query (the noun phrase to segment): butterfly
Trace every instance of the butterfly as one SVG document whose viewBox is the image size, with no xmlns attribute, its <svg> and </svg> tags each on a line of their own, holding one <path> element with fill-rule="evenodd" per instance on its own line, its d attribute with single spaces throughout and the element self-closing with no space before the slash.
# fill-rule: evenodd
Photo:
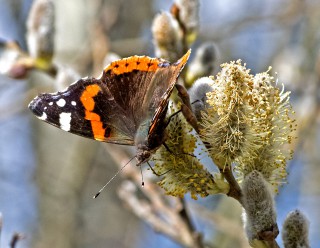
<svg viewBox="0 0 320 248">
<path fill-rule="evenodd" d="M 181 72 L 188 60 L 191 50 L 173 64 L 163 59 L 144 56 L 134 56 L 114 61 L 104 69 L 100 78 L 87 78 L 78 80 L 61 92 L 40 94 L 31 101 L 28 107 L 38 118 L 65 131 L 88 138 L 115 144 L 136 146 L 136 153 L 137 165 L 147 162 L 159 147 L 165 143 L 167 122 L 166 117 L 170 96 Z"/>
</svg>

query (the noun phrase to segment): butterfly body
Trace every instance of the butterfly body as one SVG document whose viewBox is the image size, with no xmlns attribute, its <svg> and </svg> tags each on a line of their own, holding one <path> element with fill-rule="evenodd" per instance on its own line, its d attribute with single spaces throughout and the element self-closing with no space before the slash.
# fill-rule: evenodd
<svg viewBox="0 0 320 248">
<path fill-rule="evenodd" d="M 165 140 L 166 117 L 168 102 L 179 75 L 190 55 L 189 50 L 180 60 L 172 64 L 165 60 L 143 56 L 134 56 L 116 61 L 105 68 L 100 79 L 93 78 L 81 79 L 71 85 L 63 91 L 51 94 L 49 93 L 39 94 L 29 105 L 30 110 L 40 119 L 63 130 L 82 136 L 104 142 L 125 145 L 135 145 L 137 149 L 137 155 L 138 165 L 149 160 L 150 156 L 157 150 Z"/>
<path fill-rule="evenodd" d="M 156 152 L 156 151 L 165 141 L 167 137 L 166 130 L 165 131 L 166 126 L 167 126 L 165 117 L 158 118 L 160 122 L 156 125 L 157 129 L 150 132 L 150 126 L 152 122 L 152 119 L 150 118 L 145 119 L 143 123 L 142 122 L 138 129 L 135 138 L 135 145 L 137 149 L 137 153 L 136 154 L 138 163 L 136 164 L 139 165 L 148 161 L 152 154 Z M 166 111 L 163 112 L 166 113 Z"/>
</svg>

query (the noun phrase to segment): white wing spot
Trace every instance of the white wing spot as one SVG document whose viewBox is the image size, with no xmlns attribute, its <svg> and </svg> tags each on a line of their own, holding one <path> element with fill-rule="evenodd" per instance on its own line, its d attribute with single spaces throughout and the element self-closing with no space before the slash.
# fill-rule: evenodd
<svg viewBox="0 0 320 248">
<path fill-rule="evenodd" d="M 48 107 L 44 107 L 44 110 L 48 109 L 46 108 Z"/>
<path fill-rule="evenodd" d="M 53 102 L 49 102 L 49 105 L 52 106 L 53 104 Z"/>
<path fill-rule="evenodd" d="M 45 112 L 43 112 L 42 116 L 38 117 L 40 120 L 46 120 L 47 118 L 47 116 Z"/>
<path fill-rule="evenodd" d="M 71 101 L 71 104 L 74 106 L 76 106 L 76 102 L 75 101 Z"/>
<path fill-rule="evenodd" d="M 71 128 L 70 122 L 71 124 L 71 113 L 64 113 L 64 112 L 59 115 L 60 128 L 65 131 L 70 131 L 70 126 Z"/>
<path fill-rule="evenodd" d="M 66 101 L 65 100 L 61 98 L 62 99 L 60 99 L 55 103 L 60 107 L 64 107 L 66 103 Z"/>
</svg>

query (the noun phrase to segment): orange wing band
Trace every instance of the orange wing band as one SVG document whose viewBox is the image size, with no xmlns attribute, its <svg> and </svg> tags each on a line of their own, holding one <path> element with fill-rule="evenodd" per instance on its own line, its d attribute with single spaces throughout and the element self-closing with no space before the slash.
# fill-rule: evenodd
<svg viewBox="0 0 320 248">
<path fill-rule="evenodd" d="M 80 98 L 81 101 L 85 109 L 85 119 L 90 121 L 91 123 L 92 130 L 94 137 L 94 139 L 102 141 L 105 140 L 105 133 L 106 129 L 104 127 L 103 129 L 103 124 L 99 115 L 93 112 L 95 104 L 93 97 L 94 97 L 98 94 L 101 89 L 98 85 L 90 85 L 85 88 L 85 89 Z"/>
<path fill-rule="evenodd" d="M 131 72 L 134 70 L 145 71 L 156 71 L 158 67 L 159 61 L 158 59 L 154 59 L 149 57 L 136 56 L 132 56 L 132 57 L 127 58 L 112 62 L 109 66 L 104 69 L 105 72 L 112 70 L 112 72 L 118 75 L 121 74 Z"/>
</svg>

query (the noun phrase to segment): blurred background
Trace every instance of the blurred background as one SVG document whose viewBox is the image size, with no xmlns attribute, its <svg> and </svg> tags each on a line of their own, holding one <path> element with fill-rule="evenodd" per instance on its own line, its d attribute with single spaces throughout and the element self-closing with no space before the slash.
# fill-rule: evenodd
<svg viewBox="0 0 320 248">
<path fill-rule="evenodd" d="M 119 188 L 123 182 L 120 175 L 113 181 L 97 200 L 91 198 L 109 178 L 117 172 L 117 164 L 123 164 L 134 152 L 133 148 L 104 144 L 72 135 L 37 120 L 27 108 L 28 103 L 40 92 L 53 92 L 81 77 L 90 76 L 98 77 L 111 56 L 105 57 L 112 52 L 122 57 L 134 55 L 145 55 L 154 56 L 151 27 L 154 16 L 161 11 L 168 11 L 173 3 L 169 0 L 67 0 L 54 0 L 55 14 L 54 60 L 63 73 L 60 80 L 55 80 L 47 73 L 32 71 L 24 78 L 18 80 L 0 74 L 0 210 L 2 214 L 1 247 L 8 247 L 14 233 L 21 233 L 24 237 L 16 247 L 151 247 L 182 247 L 165 236 L 157 233 L 147 224 L 136 217 L 118 196 Z M 198 38 L 192 47 L 194 52 L 204 42 L 214 42 L 216 47 L 215 73 L 219 70 L 219 64 L 233 60 L 241 59 L 253 73 L 265 72 L 271 65 L 280 83 L 284 84 L 286 89 L 292 91 L 291 99 L 298 125 L 294 159 L 288 164 L 289 177 L 276 197 L 279 229 L 288 212 L 298 208 L 305 213 L 310 221 L 310 233 L 311 247 L 320 247 L 319 231 L 320 227 L 320 169 L 319 137 L 320 29 L 320 2 L 316 0 L 264 0 L 260 1 L 246 0 L 201 0 Z M 218 215 L 227 220 L 240 224 L 241 210 L 234 200 L 218 196 L 210 196 L 197 201 L 187 198 L 192 218 L 198 231 L 203 233 L 204 239 L 214 247 L 241 247 L 238 242 L 219 221 Z M 26 51 L 26 22 L 32 4 L 32 0 L 0 0 L 0 40 L 5 41 L 16 41 Z M 6 67 L 6 61 L 1 60 L 0 69 Z"/>
</svg>

